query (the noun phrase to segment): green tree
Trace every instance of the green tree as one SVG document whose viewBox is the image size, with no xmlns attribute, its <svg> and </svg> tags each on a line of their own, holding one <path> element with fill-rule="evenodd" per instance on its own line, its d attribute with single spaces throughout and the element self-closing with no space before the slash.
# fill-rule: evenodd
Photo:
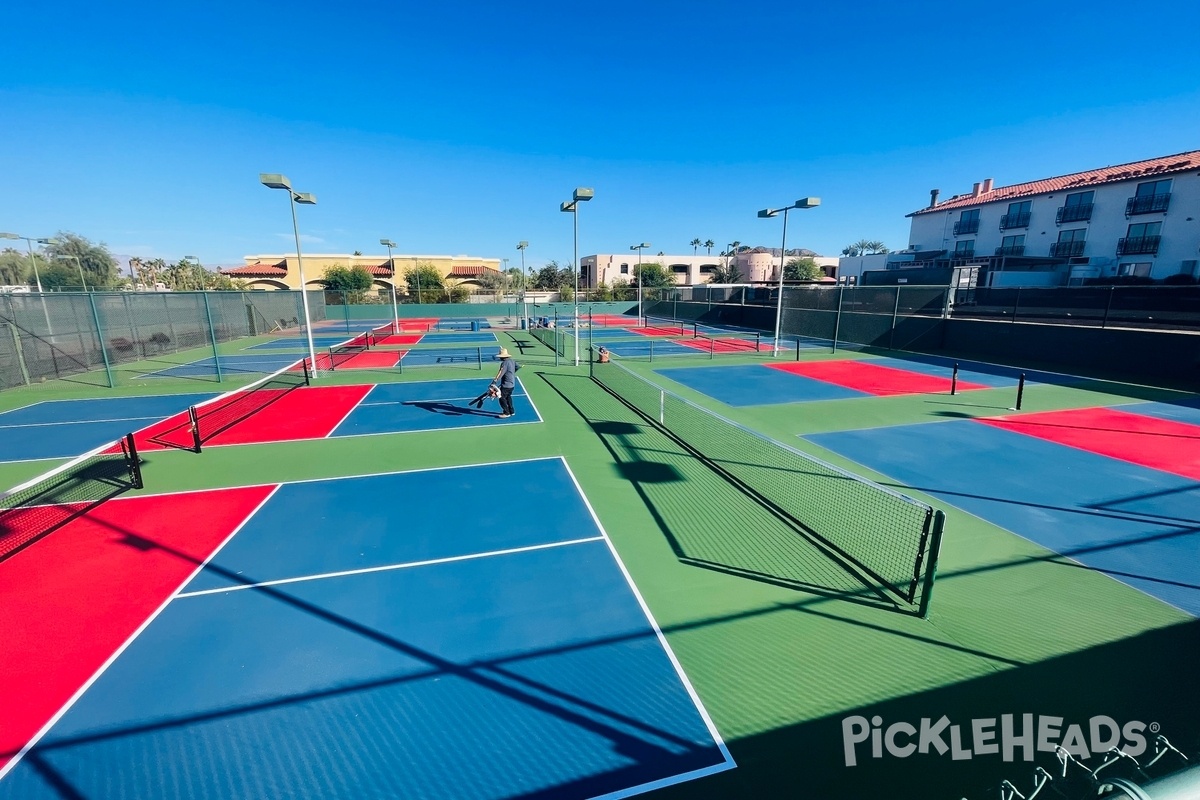
<svg viewBox="0 0 1200 800">
<path fill-rule="evenodd" d="M 592 300 L 599 302 L 606 301 L 610 301 L 614 299 L 613 291 L 606 282 L 600 281 L 594 289 L 592 295 Z"/>
<path fill-rule="evenodd" d="M 326 268 L 322 280 L 327 290 L 344 292 L 349 304 L 356 304 L 364 302 L 366 292 L 373 286 L 373 279 L 370 273 L 365 267 L 358 265 L 348 269 L 338 263 Z"/>
<path fill-rule="evenodd" d="M 742 282 L 744 277 L 736 261 L 730 260 L 728 264 L 724 265 L 718 265 L 716 269 L 711 273 L 710 283 L 724 284 L 734 284 Z"/>
<path fill-rule="evenodd" d="M 636 290 L 628 281 L 622 280 L 614 280 L 612 286 L 612 299 L 618 301 L 631 300 L 636 298 Z"/>
<path fill-rule="evenodd" d="M 878 240 L 868 240 L 864 238 L 852 243 L 842 250 L 842 256 L 855 257 L 864 256 L 869 254 L 884 253 L 890 252 L 883 242 Z"/>
<path fill-rule="evenodd" d="M 41 261 L 38 271 L 43 289 L 48 292 L 62 290 L 78 290 L 80 281 L 78 269 L 72 261 L 69 265 L 59 260 L 48 264 Z"/>
<path fill-rule="evenodd" d="M 824 277 L 824 272 L 812 257 L 801 257 L 788 260 L 784 268 L 784 281 L 814 281 Z"/>
<path fill-rule="evenodd" d="M 695 238 L 689 243 L 693 248 L 694 252 L 694 256 L 697 254 L 699 246 L 703 245 L 699 238 Z"/>
<path fill-rule="evenodd" d="M 429 303 L 440 302 L 445 295 L 444 276 L 432 263 L 422 261 L 405 270 L 404 277 L 408 295 L 418 303 Z"/>
<path fill-rule="evenodd" d="M 706 249 L 707 255 L 711 255 L 711 249 L 715 246 L 715 242 L 711 239 L 707 239 L 703 244 Z"/>
<path fill-rule="evenodd" d="M 640 282 L 643 289 L 652 288 L 671 287 L 676 285 L 674 278 L 661 263 L 654 262 L 648 262 L 634 268 L 634 282 L 635 288 L 640 274 Z"/>
<path fill-rule="evenodd" d="M 26 256 L 11 248 L 6 248 L 0 254 L 0 285 L 12 285 L 19 286 L 26 284 L 26 277 L 31 274 Z"/>
<path fill-rule="evenodd" d="M 69 263 L 68 267 L 76 271 L 75 280 L 68 285 L 78 286 L 80 281 L 78 271 L 80 265 L 85 275 L 88 287 L 102 289 L 112 288 L 118 281 L 117 262 L 104 243 L 94 243 L 82 236 L 68 231 L 61 231 L 54 236 L 55 243 L 46 246 L 46 260 L 62 259 Z M 75 265 L 74 258 L 79 258 L 79 266 Z"/>
</svg>

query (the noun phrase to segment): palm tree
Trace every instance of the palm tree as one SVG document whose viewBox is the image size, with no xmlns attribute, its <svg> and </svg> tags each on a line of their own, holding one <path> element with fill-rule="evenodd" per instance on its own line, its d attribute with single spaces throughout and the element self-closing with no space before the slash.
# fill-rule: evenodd
<svg viewBox="0 0 1200 800">
<path fill-rule="evenodd" d="M 701 240 L 698 238 L 694 238 L 689 244 L 693 246 L 694 252 L 694 257 L 698 251 L 698 247 L 702 244 Z"/>
<path fill-rule="evenodd" d="M 711 255 L 711 250 L 714 245 L 715 247 L 715 243 L 712 239 L 707 239 L 703 244 L 706 248 L 707 255 Z"/>
</svg>

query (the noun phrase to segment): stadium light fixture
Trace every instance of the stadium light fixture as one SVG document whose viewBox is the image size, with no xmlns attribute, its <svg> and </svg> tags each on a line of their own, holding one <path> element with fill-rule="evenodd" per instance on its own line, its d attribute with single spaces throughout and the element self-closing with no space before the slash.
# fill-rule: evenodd
<svg viewBox="0 0 1200 800">
<path fill-rule="evenodd" d="M 651 246 L 650 242 L 643 242 L 638 244 L 630 246 L 629 250 L 638 252 L 637 286 L 638 326 L 643 326 L 642 299 L 642 277 L 641 273 L 642 261 L 642 250 Z"/>
<path fill-rule="evenodd" d="M 776 209 L 763 209 L 758 212 L 758 218 L 771 218 L 783 213 L 783 237 L 781 249 L 778 285 L 777 312 L 773 349 L 773 357 L 778 357 L 781 332 L 784 264 L 786 253 L 786 237 L 788 212 L 793 209 L 809 209 L 820 205 L 820 198 L 814 197 L 807 197 L 796 201 L 793 205 Z"/>
<path fill-rule="evenodd" d="M 317 200 L 313 194 L 295 192 L 286 176 L 279 174 L 259 173 L 260 183 L 268 188 L 287 190 L 289 197 L 289 206 L 291 213 L 297 254 L 298 270 L 307 341 L 311 363 L 313 380 L 317 378 L 318 373 L 307 294 L 295 208 L 296 203 L 302 204 L 315 205 Z"/>
<path fill-rule="evenodd" d="M 579 351 L 579 316 L 578 305 L 580 268 L 578 254 L 578 206 L 580 202 L 590 201 L 594 196 L 594 189 L 579 187 L 574 190 L 572 200 L 561 204 L 560 211 L 573 214 L 574 228 L 574 261 L 575 279 L 574 302 L 575 362 L 577 368 L 580 362 Z"/>
<path fill-rule="evenodd" d="M 521 254 L 522 301 L 523 311 L 523 320 L 528 321 L 527 292 L 527 280 L 525 262 L 525 251 L 528 247 L 529 241 L 519 241 L 517 248 Z"/>
<path fill-rule="evenodd" d="M 382 238 L 378 241 L 387 248 L 388 252 L 389 265 L 392 271 L 391 286 L 391 290 L 393 302 L 393 317 L 394 315 L 392 330 L 399 334 L 398 307 L 398 303 L 395 285 L 396 279 L 396 272 L 395 265 L 392 254 L 392 249 L 397 246 L 395 242 L 390 239 Z"/>
</svg>

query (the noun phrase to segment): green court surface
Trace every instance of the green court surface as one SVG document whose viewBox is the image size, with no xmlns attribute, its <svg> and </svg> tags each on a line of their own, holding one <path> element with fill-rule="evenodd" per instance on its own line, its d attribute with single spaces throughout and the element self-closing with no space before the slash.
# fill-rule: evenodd
<svg viewBox="0 0 1200 800">
<path fill-rule="evenodd" d="M 947 521 L 930 616 L 925 620 L 887 605 L 785 524 L 592 381 L 586 366 L 554 365 L 551 351 L 524 332 L 498 332 L 499 344 L 529 355 L 519 377 L 543 418 L 542 424 L 221 447 L 202 452 L 162 451 L 144 454 L 145 492 L 159 493 L 564 455 L 737 763 L 737 769 L 649 793 L 656 798 L 796 797 L 826 800 L 879 797 L 926 800 L 993 797 L 1002 778 L 1027 787 L 1035 762 L 1005 762 L 1000 754 L 872 756 L 870 742 L 859 744 L 849 767 L 843 729 L 850 717 L 880 718 L 882 726 L 947 717 L 969 740 L 972 721 L 1026 714 L 1084 724 L 1098 715 L 1153 724 L 1189 755 L 1200 748 L 1200 694 L 1194 674 L 1200 659 L 1200 621 L 1094 571 L 1073 566 L 1041 547 L 930 497 L 909 493 L 947 512 Z M 670 362 L 633 365 L 633 369 L 688 399 L 826 461 L 862 474 L 864 470 L 797 437 L 803 434 L 1001 414 L 1013 404 L 1013 389 L 987 389 L 956 396 L 913 395 L 732 409 L 653 373 Z M 1166 393 L 1085 382 L 1074 386 L 1041 386 L 1025 396 L 1025 411 L 1074 408 L 1165 397 Z M 106 390 L 76 382 L 0 393 L 0 411 L 44 399 L 147 393 L 144 381 Z M 438 369 L 405 371 L 365 370 L 322 374 L 319 385 L 437 380 Z M 224 391 L 236 385 L 173 379 L 153 382 L 157 392 Z M 46 470 L 58 462 L 0 465 L 0 483 L 8 486 Z M 522 503 L 501 486 L 487 496 L 404 499 L 408 502 Z M 781 583 L 747 578 L 736 570 L 782 576 Z M 729 356 L 715 364 L 759 363 L 764 359 Z M 1035 763 L 1050 769 L 1054 754 L 1042 752 Z M 815 353 L 805 360 L 865 356 Z M 239 341 L 230 353 L 264 339 Z M 492 374 L 485 364 L 480 392 Z"/>
</svg>

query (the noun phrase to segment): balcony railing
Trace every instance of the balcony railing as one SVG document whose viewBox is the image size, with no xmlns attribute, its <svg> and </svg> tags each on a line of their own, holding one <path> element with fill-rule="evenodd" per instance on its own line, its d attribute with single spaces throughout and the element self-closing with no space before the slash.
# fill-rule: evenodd
<svg viewBox="0 0 1200 800">
<path fill-rule="evenodd" d="M 1006 214 L 1001 217 L 1000 228 L 1002 230 L 1016 228 L 1027 228 L 1029 225 L 1031 212 L 1021 212 L 1013 214 Z"/>
<path fill-rule="evenodd" d="M 954 235 L 961 235 L 978 233 L 979 229 L 979 218 L 969 220 L 961 220 L 953 225 L 953 231 Z"/>
<path fill-rule="evenodd" d="M 1068 222 L 1089 221 L 1091 217 L 1094 203 L 1087 203 L 1061 207 L 1057 209 L 1056 223 L 1060 224 Z"/>
<path fill-rule="evenodd" d="M 1124 255 L 1145 254 L 1156 255 L 1159 247 L 1161 236 L 1159 235 L 1123 238 L 1118 240 L 1117 251 L 1117 255 Z"/>
<path fill-rule="evenodd" d="M 1125 213 L 1127 217 L 1132 215 L 1163 212 L 1167 211 L 1170 203 L 1171 193 L 1163 193 L 1154 195 L 1136 196 L 1128 199 Z"/>
<path fill-rule="evenodd" d="M 1050 257 L 1076 257 L 1082 255 L 1086 244 L 1085 240 L 1077 240 L 1073 241 L 1064 241 L 1051 244 L 1050 249 Z"/>
<path fill-rule="evenodd" d="M 997 247 L 995 251 L 995 256 L 1019 256 L 1024 254 L 1025 250 L 1025 245 L 1011 245 L 1009 246 L 1005 246 Z"/>
<path fill-rule="evenodd" d="M 952 256 L 953 259 L 973 259 L 975 256 L 974 248 L 969 250 L 955 250 Z"/>
</svg>

